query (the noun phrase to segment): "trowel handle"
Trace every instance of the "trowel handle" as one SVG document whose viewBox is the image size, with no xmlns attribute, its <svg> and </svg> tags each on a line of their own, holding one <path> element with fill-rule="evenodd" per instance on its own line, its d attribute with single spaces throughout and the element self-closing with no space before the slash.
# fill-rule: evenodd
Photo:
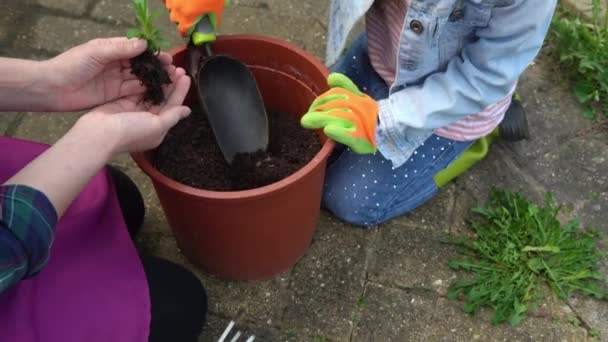
<svg viewBox="0 0 608 342">
<path fill-rule="evenodd" d="M 205 46 L 205 51 L 207 55 L 208 58 L 211 57 L 215 56 L 214 55 L 213 51 L 211 47 L 211 43 L 206 43 Z"/>
<path fill-rule="evenodd" d="M 196 46 L 208 45 L 216 40 L 217 36 L 216 30 L 211 22 L 211 17 L 207 14 L 202 16 L 200 20 L 197 24 L 194 31 L 191 36 L 192 43 Z"/>
</svg>

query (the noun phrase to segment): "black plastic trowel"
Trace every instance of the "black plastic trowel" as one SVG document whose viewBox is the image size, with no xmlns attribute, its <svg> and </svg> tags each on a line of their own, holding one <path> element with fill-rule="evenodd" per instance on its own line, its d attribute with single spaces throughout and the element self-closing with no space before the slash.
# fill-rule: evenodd
<svg viewBox="0 0 608 342">
<path fill-rule="evenodd" d="M 210 44 L 215 41 L 216 34 L 208 16 L 204 16 L 197 26 L 187 50 L 186 67 L 195 84 L 198 98 L 202 110 L 206 113 L 218 145 L 228 164 L 233 162 L 235 155 L 243 153 L 251 153 L 267 150 L 269 139 L 268 118 L 264 104 L 254 76 L 247 66 L 235 59 L 224 55 L 214 55 Z"/>
</svg>

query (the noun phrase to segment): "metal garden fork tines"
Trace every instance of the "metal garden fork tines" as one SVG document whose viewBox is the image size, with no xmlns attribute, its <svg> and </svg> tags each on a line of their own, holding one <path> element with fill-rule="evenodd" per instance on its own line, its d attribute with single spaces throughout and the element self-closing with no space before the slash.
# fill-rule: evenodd
<svg viewBox="0 0 608 342">
<path fill-rule="evenodd" d="M 240 338 L 242 334 L 241 331 L 236 330 L 238 331 L 232 336 L 232 339 L 228 340 L 232 330 L 235 326 L 235 322 L 231 321 L 226 328 L 222 335 L 218 341 L 219 342 L 239 342 L 239 338 Z M 243 341 L 248 342 L 253 342 L 255 338 L 255 336 L 253 335 Z M 246 339 L 246 336 L 242 337 Z"/>
</svg>

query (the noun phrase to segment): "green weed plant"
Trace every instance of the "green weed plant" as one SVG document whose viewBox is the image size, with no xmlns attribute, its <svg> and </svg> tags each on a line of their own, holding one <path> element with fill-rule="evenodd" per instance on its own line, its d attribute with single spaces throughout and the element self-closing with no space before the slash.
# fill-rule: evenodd
<svg viewBox="0 0 608 342">
<path fill-rule="evenodd" d="M 493 312 L 492 322 L 496 324 L 507 322 L 514 326 L 518 325 L 529 310 L 537 304 L 542 297 L 542 288 L 545 283 L 558 298 L 565 299 L 576 292 L 599 299 L 606 299 L 606 293 L 601 287 L 602 274 L 598 271 L 598 263 L 604 255 L 596 249 L 596 243 L 599 237 L 596 233 L 579 229 L 579 222 L 574 220 L 562 225 L 558 219 L 560 208 L 555 205 L 551 195 L 547 194 L 544 206 L 539 207 L 519 194 L 495 190 L 485 206 L 473 209 L 472 229 L 476 235 L 475 239 L 460 238 L 451 242 L 455 244 L 464 259 L 450 261 L 449 266 L 455 270 L 462 270 L 470 272 L 470 277 L 457 279 L 449 288 L 448 295 L 450 299 L 465 298 L 464 312 L 474 315 L 483 307 L 490 307 Z"/>
<path fill-rule="evenodd" d="M 608 10 L 602 11 L 602 2 L 608 9 L 608 0 L 592 0 L 592 16 L 591 20 L 574 15 L 564 8 L 560 8 L 554 17 L 552 23 L 551 36 L 554 43 L 559 60 L 569 71 L 570 76 L 574 81 L 574 93 L 579 102 L 584 105 L 584 116 L 591 119 L 597 116 L 598 110 L 608 117 Z"/>
</svg>

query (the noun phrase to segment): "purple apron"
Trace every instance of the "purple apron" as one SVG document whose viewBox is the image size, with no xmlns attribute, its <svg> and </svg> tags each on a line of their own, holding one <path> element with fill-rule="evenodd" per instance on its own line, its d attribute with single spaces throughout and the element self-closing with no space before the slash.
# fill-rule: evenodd
<svg viewBox="0 0 608 342">
<path fill-rule="evenodd" d="M 114 190 L 107 172 L 103 171 L 97 174 L 70 207 L 58 223 L 48 265 L 37 276 L 24 281 L 0 296 L 0 341 L 23 342 L 147 342 L 150 322 L 150 303 L 148 286 L 138 254 L 130 238 L 121 214 Z M 47 145 L 0 137 L 0 185 L 46 149 Z"/>
</svg>

